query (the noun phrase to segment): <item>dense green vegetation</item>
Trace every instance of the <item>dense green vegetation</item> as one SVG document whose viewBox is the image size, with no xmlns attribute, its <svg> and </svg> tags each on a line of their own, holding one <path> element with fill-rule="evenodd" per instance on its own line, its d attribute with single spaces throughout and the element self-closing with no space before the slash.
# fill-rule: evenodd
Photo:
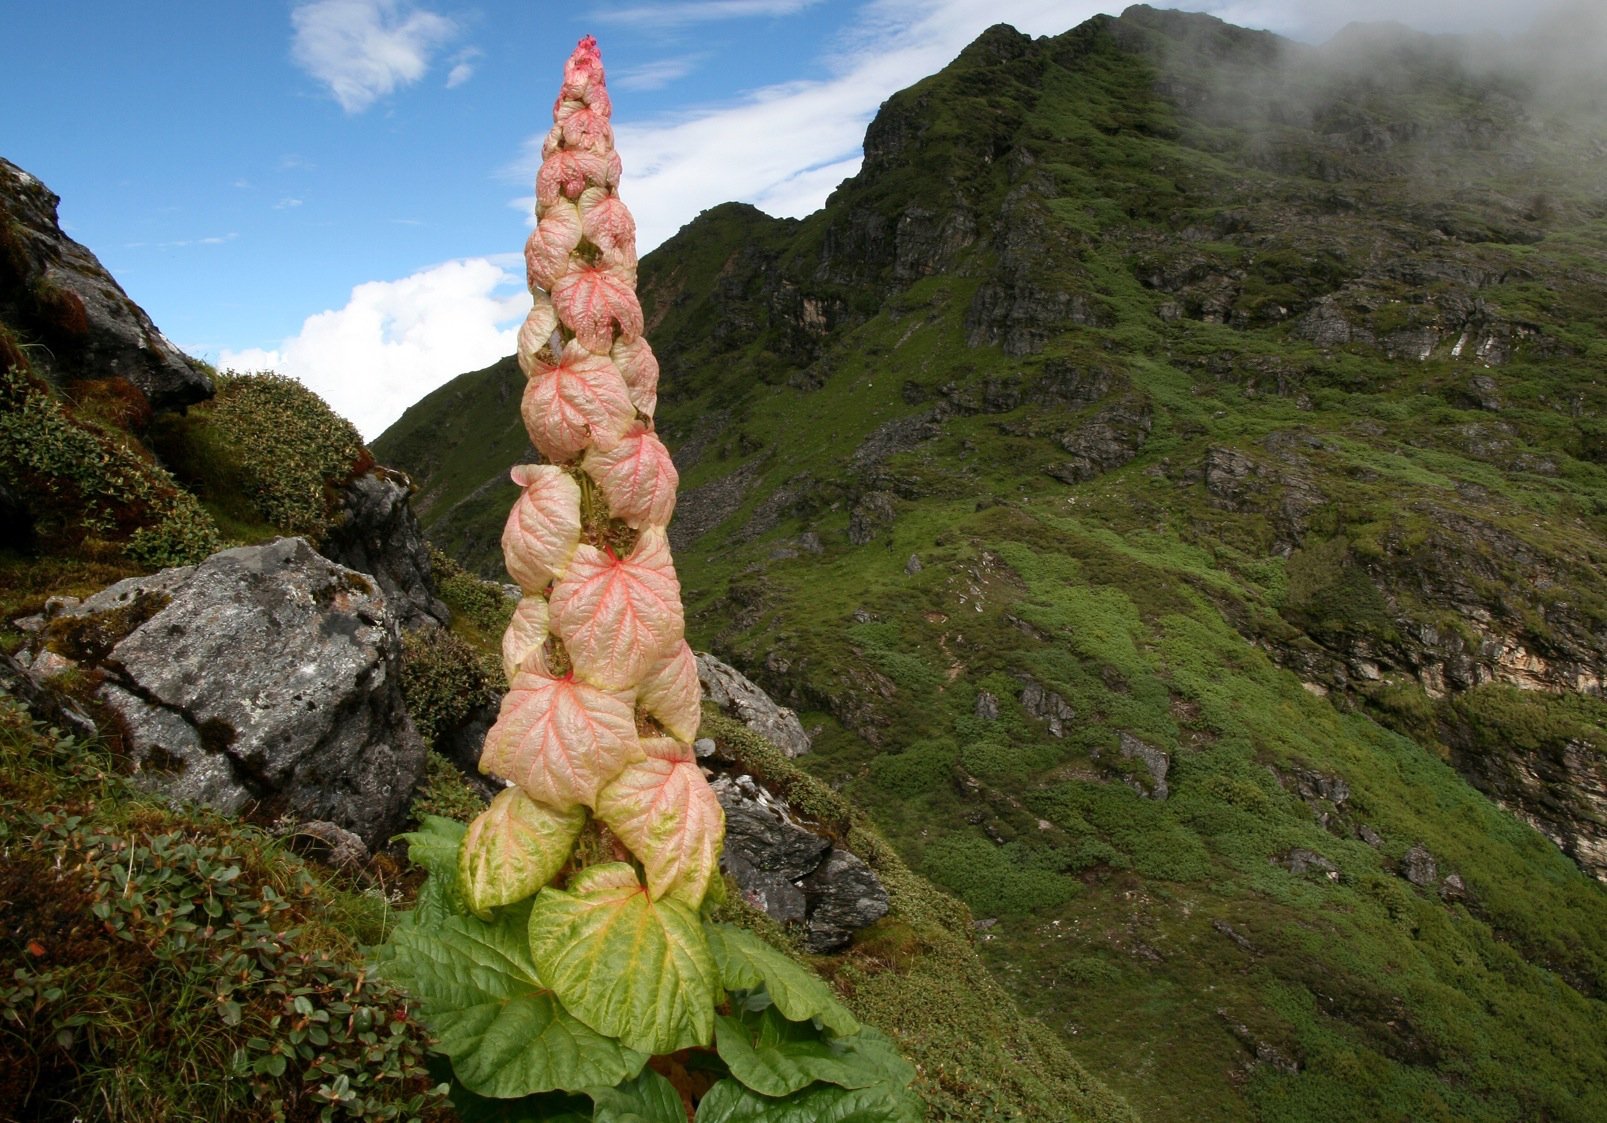
<svg viewBox="0 0 1607 1123">
<path fill-rule="evenodd" d="M 809 220 L 773 222 L 747 206 L 716 207 L 642 262 L 642 293 L 665 374 L 658 422 L 683 471 L 676 550 L 693 641 L 735 662 L 819 730 L 807 770 L 864 807 L 911 868 L 961 896 L 982 921 L 981 948 L 1000 978 L 1084 1066 L 1153 1119 L 1591 1119 L 1607 1115 L 1607 892 L 1555 844 L 1493 800 L 1505 800 L 1567 840 L 1601 828 L 1554 761 L 1599 759 L 1607 744 L 1603 699 L 1607 490 L 1602 439 L 1607 197 L 1569 152 L 1603 142 L 1600 119 L 1551 119 L 1518 77 L 1466 69 L 1452 47 L 1405 37 L 1364 68 L 1208 20 L 1138 9 L 1037 43 L 995 28 L 939 75 L 891 98 L 868 135 L 866 167 Z M 518 393 L 506 363 L 437 390 L 375 444 L 380 456 L 418 475 L 432 535 L 468 567 L 494 573 L 501 468 L 523 441 L 454 443 L 455 419 Z"/>
<path fill-rule="evenodd" d="M 199 810 L 170 810 L 128 784 L 110 752 L 37 725 L 11 696 L 0 695 L 0 934 L 9 968 L 0 990 L 0 1102 L 7 1118 L 38 1120 L 111 1119 L 369 1120 L 447 1118 L 424 1062 L 428 1039 L 402 992 L 369 976 L 360 947 L 379 939 L 389 922 L 389 900 L 371 872 L 354 881 L 302 860 L 285 840 Z"/>
</svg>

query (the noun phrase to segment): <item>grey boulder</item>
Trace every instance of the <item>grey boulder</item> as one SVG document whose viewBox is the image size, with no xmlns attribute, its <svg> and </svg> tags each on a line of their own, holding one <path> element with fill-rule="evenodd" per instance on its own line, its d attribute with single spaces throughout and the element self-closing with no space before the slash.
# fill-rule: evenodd
<svg viewBox="0 0 1607 1123">
<path fill-rule="evenodd" d="M 373 849 L 400 826 L 406 805 L 422 773 L 426 749 L 407 715 L 401 693 L 399 628 L 373 579 L 317 555 L 303 539 L 282 538 L 267 544 L 221 551 L 199 564 L 120 582 L 59 613 L 38 636 L 44 647 L 33 667 L 64 663 L 99 668 L 98 699 L 115 715 L 140 781 L 169 800 L 201 802 L 227 812 L 297 822 L 322 821 L 352 833 Z"/>
</svg>

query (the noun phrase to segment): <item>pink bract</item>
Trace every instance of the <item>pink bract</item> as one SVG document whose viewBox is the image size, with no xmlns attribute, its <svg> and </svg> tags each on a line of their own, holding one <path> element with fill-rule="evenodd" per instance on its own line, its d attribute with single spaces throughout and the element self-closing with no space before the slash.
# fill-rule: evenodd
<svg viewBox="0 0 1607 1123">
<path fill-rule="evenodd" d="M 636 412 L 621 374 L 609 358 L 570 341 L 556 363 L 534 361 L 520 409 L 532 442 L 542 455 L 555 462 L 567 461 L 589 446 L 612 448 L 632 423 Z"/>
</svg>

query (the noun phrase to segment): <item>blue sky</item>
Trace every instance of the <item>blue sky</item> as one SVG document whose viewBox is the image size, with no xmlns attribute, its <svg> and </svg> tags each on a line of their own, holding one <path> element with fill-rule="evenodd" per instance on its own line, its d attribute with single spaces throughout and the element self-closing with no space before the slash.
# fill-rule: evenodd
<svg viewBox="0 0 1607 1123">
<path fill-rule="evenodd" d="M 624 173 L 620 193 L 637 217 L 644 253 L 708 206 L 737 198 L 774 214 L 801 216 L 819 207 L 833 186 L 857 170 L 864 129 L 882 99 L 943 66 L 990 23 L 1008 22 L 1033 35 L 1056 34 L 1113 5 L 1083 0 L 538 0 L 0 0 L 6 66 L 0 70 L 0 153 L 62 195 L 61 219 L 181 348 L 222 366 L 281 369 L 313 387 L 371 438 L 430 388 L 512 352 L 514 331 L 527 306 L 518 255 L 529 227 L 533 177 L 564 60 L 580 35 L 597 35 L 607 70 Z M 1395 19 L 1429 31 L 1521 31 L 1539 5 L 1511 0 L 1181 0 L 1171 4 L 1317 42 L 1353 19 Z"/>
</svg>

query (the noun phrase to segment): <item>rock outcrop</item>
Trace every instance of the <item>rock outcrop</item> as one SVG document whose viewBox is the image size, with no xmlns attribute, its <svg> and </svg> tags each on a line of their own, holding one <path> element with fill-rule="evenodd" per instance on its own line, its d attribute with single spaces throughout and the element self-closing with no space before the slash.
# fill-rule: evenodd
<svg viewBox="0 0 1607 1123">
<path fill-rule="evenodd" d="M 404 628 L 448 624 L 451 613 L 435 593 L 428 547 L 409 502 L 410 488 L 406 474 L 378 466 L 354 477 L 339 491 L 331 524 L 318 547 L 321 553 L 332 561 L 373 577 L 380 587 L 392 614 Z"/>
<path fill-rule="evenodd" d="M 799 822 L 786 803 L 748 775 L 718 776 L 712 785 L 726 816 L 726 835 L 721 867 L 730 875 L 749 904 L 783 924 L 802 924 L 805 948 L 818 955 L 846 946 L 855 932 L 887 914 L 890 899 L 876 874 L 863 860 L 839 844 Z"/>
<path fill-rule="evenodd" d="M 60 386 L 77 377 L 122 378 L 136 387 L 155 409 L 179 408 L 212 396 L 213 387 L 208 374 L 169 342 L 105 269 L 91 251 L 62 232 L 57 217 L 58 197 L 28 172 L 0 158 L 0 322 L 44 345 L 32 357 L 33 367 Z"/>
<path fill-rule="evenodd" d="M 90 670 L 99 682 L 93 693 L 113 724 L 143 783 L 170 800 L 202 802 L 225 812 L 295 822 L 324 821 L 354 834 L 370 847 L 383 843 L 397 827 L 424 766 L 425 748 L 402 705 L 399 626 L 372 579 L 320 557 L 301 539 L 282 538 L 267 544 L 222 551 L 199 564 L 121 581 L 77 604 L 65 604 L 38 628 L 28 653 L 31 676 L 47 680 L 71 668 Z"/>
<path fill-rule="evenodd" d="M 1538 751 L 1493 753 L 1476 751 L 1453 740 L 1453 764 L 1493 800 L 1549 838 L 1589 875 L 1607 884 L 1607 758 L 1600 745 L 1579 737 L 1545 744 Z"/>
<path fill-rule="evenodd" d="M 699 677 L 706 699 L 774 744 L 790 758 L 809 752 L 810 739 L 794 711 L 776 703 L 761 689 L 735 669 L 708 653 L 697 653 L 696 658 Z"/>
</svg>

